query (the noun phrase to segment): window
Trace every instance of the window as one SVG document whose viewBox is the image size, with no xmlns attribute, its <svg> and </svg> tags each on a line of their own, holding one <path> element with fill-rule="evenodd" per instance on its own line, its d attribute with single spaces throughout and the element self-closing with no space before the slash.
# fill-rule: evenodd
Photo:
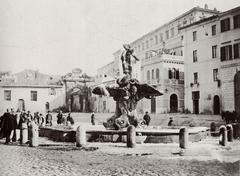
<svg viewBox="0 0 240 176">
<path fill-rule="evenodd" d="M 228 46 L 221 47 L 221 61 L 230 60 L 232 60 L 232 45 L 228 45 Z"/>
<path fill-rule="evenodd" d="M 216 25 L 213 25 L 212 28 L 212 36 L 216 35 Z"/>
<path fill-rule="evenodd" d="M 234 23 L 233 21 L 234 24 L 234 29 L 239 28 L 240 28 L 240 14 L 237 14 L 239 15 L 235 15 L 233 18 Z"/>
<path fill-rule="evenodd" d="M 213 69 L 213 80 L 216 81 L 218 80 L 218 69 Z"/>
<path fill-rule="evenodd" d="M 181 40 L 185 39 L 184 38 L 183 34 L 181 37 Z"/>
<path fill-rule="evenodd" d="M 32 91 L 30 92 L 31 94 L 31 101 L 37 101 L 37 91 Z"/>
<path fill-rule="evenodd" d="M 147 39 L 146 44 L 146 48 L 148 48 L 149 47 L 149 43 Z"/>
<path fill-rule="evenodd" d="M 159 79 L 159 75 L 160 77 L 159 73 L 159 69 L 157 67 L 156 72 L 156 79 Z"/>
<path fill-rule="evenodd" d="M 197 39 L 197 31 L 194 31 L 193 34 L 193 41 L 196 41 Z"/>
<path fill-rule="evenodd" d="M 198 82 L 198 73 L 196 71 L 194 74 L 194 84 L 197 84 Z"/>
<path fill-rule="evenodd" d="M 176 70 L 174 71 L 176 71 L 175 74 L 175 78 L 178 79 L 180 78 L 180 73 L 178 69 Z"/>
<path fill-rule="evenodd" d="M 169 67 L 168 73 L 169 79 L 172 79 L 173 77 L 172 71 Z"/>
<path fill-rule="evenodd" d="M 142 43 L 142 50 L 144 50 L 145 46 L 144 47 L 144 43 Z"/>
<path fill-rule="evenodd" d="M 212 58 L 217 58 L 217 45 L 213 46 L 212 47 Z"/>
<path fill-rule="evenodd" d="M 158 44 L 158 36 L 156 34 L 155 39 L 155 44 Z"/>
<path fill-rule="evenodd" d="M 148 69 L 147 74 L 147 80 L 150 80 L 150 71 Z"/>
<path fill-rule="evenodd" d="M 171 37 L 175 36 L 174 35 L 174 28 L 171 28 Z"/>
<path fill-rule="evenodd" d="M 178 33 L 179 35 L 180 31 L 181 24 L 178 24 L 177 29 L 178 29 Z"/>
<path fill-rule="evenodd" d="M 153 38 L 151 38 L 150 41 L 150 46 L 154 45 L 153 44 Z"/>
<path fill-rule="evenodd" d="M 152 68 L 152 79 L 154 79 L 154 70 Z"/>
<path fill-rule="evenodd" d="M 224 32 L 230 30 L 230 18 L 225 18 L 227 19 L 221 20 L 221 32 Z"/>
<path fill-rule="evenodd" d="M 193 53 L 193 62 L 197 62 L 197 50 L 194 50 Z"/>
<path fill-rule="evenodd" d="M 173 68 L 171 68 L 173 69 L 169 68 L 169 79 L 179 79 L 180 78 L 180 74 L 179 69 Z"/>
<path fill-rule="evenodd" d="M 168 30 L 164 33 L 166 33 L 166 39 L 169 39 L 169 31 Z"/>
<path fill-rule="evenodd" d="M 163 40 L 163 34 L 161 32 L 160 37 L 160 42 L 164 41 Z"/>
<path fill-rule="evenodd" d="M 147 60 L 150 56 L 148 52 L 147 52 L 145 54 Z"/>
<path fill-rule="evenodd" d="M 11 90 L 4 90 L 4 100 L 9 101 L 11 101 Z"/>
<path fill-rule="evenodd" d="M 238 44 L 234 44 L 234 59 L 239 58 L 240 56 L 240 43 L 236 43 Z"/>
</svg>

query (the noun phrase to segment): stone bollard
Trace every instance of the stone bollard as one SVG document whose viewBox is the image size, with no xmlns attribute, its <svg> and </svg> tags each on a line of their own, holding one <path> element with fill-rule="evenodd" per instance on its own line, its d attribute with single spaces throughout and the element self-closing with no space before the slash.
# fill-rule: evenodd
<svg viewBox="0 0 240 176">
<path fill-rule="evenodd" d="M 85 126 L 81 125 L 79 126 L 78 127 L 76 131 L 76 146 L 79 147 L 84 147 L 86 144 L 86 131 Z"/>
<path fill-rule="evenodd" d="M 134 126 L 132 125 L 130 125 L 127 129 L 127 147 L 130 148 L 135 148 L 136 146 L 136 130 Z"/>
<path fill-rule="evenodd" d="M 223 125 L 221 126 L 220 127 L 219 132 L 220 136 L 219 143 L 220 145 L 225 146 L 227 145 L 227 128 Z"/>
<path fill-rule="evenodd" d="M 20 135 L 20 144 L 25 144 L 28 140 L 28 127 L 27 123 L 23 123 L 21 124 Z"/>
<path fill-rule="evenodd" d="M 187 127 L 182 127 L 179 132 L 179 144 L 180 148 L 186 149 L 187 147 L 188 149 L 188 141 L 189 135 Z"/>
<path fill-rule="evenodd" d="M 29 145 L 32 147 L 37 147 L 38 145 L 38 140 L 39 134 L 38 127 L 36 123 L 32 121 L 30 125 L 30 131 L 29 129 L 30 133 L 29 137 L 30 137 L 29 141 L 30 141 Z"/>
<path fill-rule="evenodd" d="M 216 132 L 217 127 L 216 126 L 215 122 L 212 122 L 210 125 L 210 132 L 211 136 L 215 136 L 219 134 L 213 132 Z"/>
<path fill-rule="evenodd" d="M 229 125 L 226 125 L 227 133 L 227 138 L 228 142 L 232 142 L 233 140 L 233 128 L 231 124 L 227 124 Z"/>
<path fill-rule="evenodd" d="M 232 123 L 233 131 L 233 138 L 236 139 L 240 137 L 240 123 L 234 123 L 233 125 Z"/>
</svg>

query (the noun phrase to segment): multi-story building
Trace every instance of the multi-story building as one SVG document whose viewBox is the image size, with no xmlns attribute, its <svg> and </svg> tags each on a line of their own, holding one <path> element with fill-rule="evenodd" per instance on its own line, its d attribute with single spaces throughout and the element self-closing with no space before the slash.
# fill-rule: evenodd
<svg viewBox="0 0 240 176">
<path fill-rule="evenodd" d="M 14 74 L 8 74 L 8 76 L 1 79 L 0 86 L 0 113 L 7 109 L 12 108 L 15 110 L 19 110 L 42 111 L 48 111 L 63 105 L 64 103 L 64 89 L 61 80 L 52 76 L 40 73 L 38 71 L 30 70 L 25 70 L 21 72 Z"/>
<path fill-rule="evenodd" d="M 184 110 L 184 64 L 182 56 L 178 56 L 166 54 L 158 54 L 150 57 L 142 63 L 141 72 L 142 73 L 141 78 L 142 78 L 141 82 L 146 83 L 152 86 L 164 94 L 158 97 L 154 97 L 150 100 L 144 99 L 139 103 L 139 107 L 140 111 L 148 111 L 152 113 L 157 113 L 178 112 Z"/>
<path fill-rule="evenodd" d="M 138 79 L 143 83 L 148 83 L 161 91 L 165 95 L 149 100 L 144 100 L 139 103 L 139 110 L 142 111 L 160 112 L 177 112 L 184 109 L 184 85 L 183 75 L 184 70 L 183 65 L 184 64 L 183 57 L 183 43 L 184 37 L 181 32 L 180 28 L 217 14 L 219 13 L 216 9 L 212 10 L 208 9 L 207 4 L 204 8 L 196 7 L 177 17 L 149 33 L 130 43 L 134 49 L 136 57 L 140 59 L 140 62 L 133 62 L 133 77 Z M 123 50 L 119 50 L 114 53 L 114 73 L 118 76 L 122 76 L 121 60 L 120 59 Z M 102 72 L 101 75 L 105 75 Z"/>
<path fill-rule="evenodd" d="M 228 11 L 209 17 L 188 25 L 181 28 L 181 32 L 184 37 L 184 50 L 185 72 L 185 108 L 196 114 L 201 113 L 208 113 L 219 114 L 223 110 L 236 111 L 240 112 L 240 99 L 239 95 L 240 89 L 240 58 L 239 54 L 240 52 L 240 7 L 237 7 Z"/>
</svg>

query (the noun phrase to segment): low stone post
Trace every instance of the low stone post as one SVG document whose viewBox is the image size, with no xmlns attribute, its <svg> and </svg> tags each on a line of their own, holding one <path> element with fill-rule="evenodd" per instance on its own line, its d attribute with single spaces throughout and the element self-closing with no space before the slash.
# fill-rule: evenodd
<svg viewBox="0 0 240 176">
<path fill-rule="evenodd" d="M 227 128 L 223 125 L 221 126 L 220 127 L 219 132 L 220 136 L 219 143 L 220 145 L 225 146 L 227 145 Z"/>
<path fill-rule="evenodd" d="M 212 122 L 210 125 L 210 132 L 211 136 L 215 136 L 219 134 L 214 133 L 214 131 L 215 133 L 217 128 L 215 122 Z"/>
<path fill-rule="evenodd" d="M 127 147 L 130 148 L 135 148 L 136 146 L 136 130 L 134 126 L 132 125 L 130 125 L 127 129 Z"/>
<path fill-rule="evenodd" d="M 179 144 L 180 148 L 186 149 L 187 147 L 188 149 L 188 141 L 189 135 L 187 127 L 182 127 L 179 132 Z"/>
<path fill-rule="evenodd" d="M 234 123 L 233 125 L 232 123 L 233 131 L 233 135 L 234 139 L 236 139 L 240 137 L 240 123 Z"/>
<path fill-rule="evenodd" d="M 27 123 L 23 123 L 21 124 L 20 135 L 20 144 L 25 144 L 28 140 L 28 127 Z"/>
<path fill-rule="evenodd" d="M 233 128 L 231 124 L 227 124 L 229 125 L 226 125 L 227 133 L 227 138 L 228 142 L 232 142 L 233 140 Z"/>
<path fill-rule="evenodd" d="M 86 144 L 86 130 L 84 125 L 80 125 L 80 127 L 79 125 L 76 131 L 76 146 L 79 147 L 84 147 Z"/>
<path fill-rule="evenodd" d="M 32 121 L 30 127 L 30 137 L 29 141 L 30 141 L 29 145 L 32 147 L 37 147 L 38 145 L 38 140 L 39 134 L 38 127 L 36 123 Z"/>
</svg>

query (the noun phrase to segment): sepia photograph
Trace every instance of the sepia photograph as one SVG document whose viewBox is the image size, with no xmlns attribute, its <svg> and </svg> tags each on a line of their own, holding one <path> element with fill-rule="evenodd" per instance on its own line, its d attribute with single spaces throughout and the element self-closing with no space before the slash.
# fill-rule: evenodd
<svg viewBox="0 0 240 176">
<path fill-rule="evenodd" d="M 0 176 L 240 176 L 240 0 L 85 0 L 0 0 Z"/>
</svg>

